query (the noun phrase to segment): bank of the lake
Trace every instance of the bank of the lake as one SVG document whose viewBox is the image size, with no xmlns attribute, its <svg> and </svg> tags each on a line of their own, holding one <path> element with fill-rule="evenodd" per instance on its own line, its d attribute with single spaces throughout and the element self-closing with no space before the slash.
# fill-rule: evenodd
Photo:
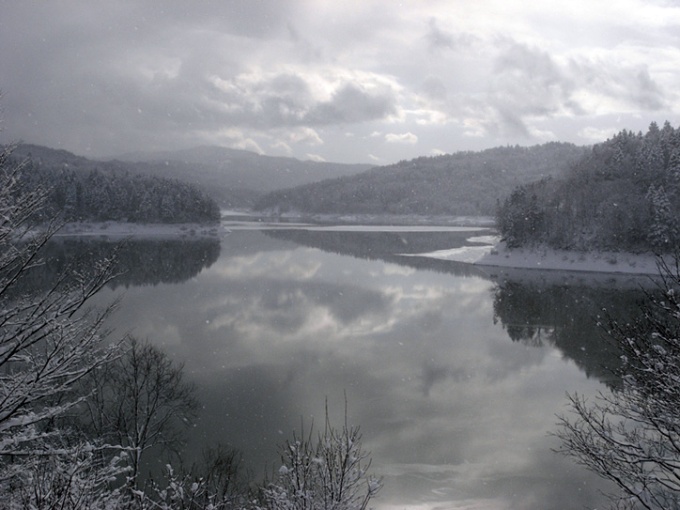
<svg viewBox="0 0 680 510">
<path fill-rule="evenodd" d="M 425 227 L 440 226 L 456 226 L 495 227 L 495 219 L 490 216 L 465 216 L 401 214 L 309 214 L 292 212 L 277 214 L 267 214 L 248 211 L 223 210 L 221 216 L 224 221 L 248 221 L 275 224 L 275 223 L 292 224 L 300 223 L 321 225 L 388 226 L 421 226 Z"/>
<path fill-rule="evenodd" d="M 638 254 L 622 252 L 604 251 L 581 252 L 577 251 L 556 250 L 545 246 L 528 248 L 508 248 L 504 242 L 499 241 L 492 244 L 482 244 L 478 246 L 470 246 L 463 249 L 444 250 L 418 255 L 420 256 L 473 264 L 478 266 L 529 269 L 570 271 L 625 274 L 650 275 L 659 273 L 658 264 L 659 260 L 656 255 L 649 253 Z M 667 260 L 672 260 L 669 255 Z"/>
<path fill-rule="evenodd" d="M 173 224 L 151 223 L 117 222 L 70 222 L 65 224 L 56 232 L 55 236 L 92 236 L 119 237 L 123 238 L 130 237 L 146 237 L 151 238 L 197 236 L 218 236 L 227 232 L 221 223 L 187 223 Z"/>
<path fill-rule="evenodd" d="M 492 229 L 485 218 L 467 217 L 450 218 L 446 221 L 421 223 L 403 218 L 381 219 L 351 216 L 347 217 L 307 218 L 315 221 L 292 223 L 293 217 L 284 222 L 255 220 L 228 221 L 212 224 L 193 223 L 189 224 L 150 224 L 119 222 L 77 222 L 67 223 L 57 232 L 56 236 L 75 236 L 165 238 L 226 235 L 232 230 L 275 230 L 279 228 L 287 229 L 357 231 L 374 232 L 378 231 L 393 232 L 406 231 L 475 230 Z M 416 254 L 402 254 L 406 256 L 415 256 L 490 267 L 644 275 L 658 274 L 658 257 L 650 253 L 641 254 L 609 251 L 596 251 L 588 252 L 557 250 L 544 246 L 528 248 L 509 248 L 494 235 L 470 238 L 471 246 Z"/>
</svg>

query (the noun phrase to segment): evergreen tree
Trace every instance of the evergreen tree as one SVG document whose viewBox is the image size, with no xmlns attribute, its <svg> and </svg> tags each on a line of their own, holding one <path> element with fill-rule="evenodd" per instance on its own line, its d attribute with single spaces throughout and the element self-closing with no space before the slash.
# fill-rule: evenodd
<svg viewBox="0 0 680 510">
<path fill-rule="evenodd" d="M 131 174 L 125 171 L 109 172 L 97 168 L 87 172 L 81 172 L 65 166 L 48 167 L 30 159 L 14 163 L 25 165 L 25 170 L 21 176 L 21 188 L 27 192 L 39 188 L 48 190 L 44 206 L 39 213 L 44 220 L 59 216 L 65 221 L 134 221 L 155 223 L 216 222 L 220 216 L 219 208 L 214 200 L 192 185 L 175 180 Z"/>
<path fill-rule="evenodd" d="M 678 230 L 677 221 L 672 213 L 671 205 L 663 186 L 655 187 L 653 184 L 649 189 L 647 195 L 652 211 L 652 222 L 649 234 L 649 241 L 653 248 L 661 252 L 667 252 L 676 244 L 678 237 Z"/>
<path fill-rule="evenodd" d="M 511 194 L 498 208 L 497 222 L 502 236 L 513 246 L 545 243 L 555 248 L 584 250 L 597 249 L 632 251 L 659 251 L 672 252 L 678 248 L 680 227 L 676 219 L 680 213 L 680 133 L 666 122 L 661 130 L 654 122 L 644 136 L 624 130 L 605 142 L 595 146 L 560 179 L 555 180 L 548 186 L 528 185 Z M 530 201 L 526 192 L 529 188 L 538 196 Z"/>
</svg>

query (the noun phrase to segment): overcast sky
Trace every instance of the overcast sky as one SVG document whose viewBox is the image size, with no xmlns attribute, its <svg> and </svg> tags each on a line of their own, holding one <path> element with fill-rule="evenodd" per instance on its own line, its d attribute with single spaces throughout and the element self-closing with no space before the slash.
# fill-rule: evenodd
<svg viewBox="0 0 680 510">
<path fill-rule="evenodd" d="M 110 156 L 128 151 L 180 149 L 207 143 L 305 159 L 385 164 L 415 157 L 513 144 L 530 145 L 555 140 L 586 144 L 602 141 L 622 128 L 645 131 L 651 120 L 678 125 L 680 78 L 680 2 L 673 0 L 533 0 L 422 0 L 418 1 L 340 0 L 0 0 L 0 78 L 2 130 L 0 141 L 22 141 L 62 148 L 87 156 Z"/>
</svg>

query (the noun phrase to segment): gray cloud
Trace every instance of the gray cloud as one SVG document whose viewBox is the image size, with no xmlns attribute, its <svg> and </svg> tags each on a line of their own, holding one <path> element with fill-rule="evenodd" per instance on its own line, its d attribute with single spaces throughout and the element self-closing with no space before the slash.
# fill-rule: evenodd
<svg viewBox="0 0 680 510">
<path fill-rule="evenodd" d="M 564 73 L 547 53 L 513 42 L 498 56 L 494 64 L 494 79 L 491 93 L 495 102 L 507 109 L 512 109 L 519 115 L 548 115 L 556 113 L 568 103 L 575 89 L 572 79 Z"/>
<path fill-rule="evenodd" d="M 632 84 L 631 99 L 634 103 L 647 110 L 657 111 L 667 107 L 668 103 L 665 92 L 661 88 L 650 76 L 648 69 L 644 68 L 637 73 Z"/>
<path fill-rule="evenodd" d="M 441 50 L 449 50 L 467 47 L 477 42 L 473 35 L 466 33 L 455 34 L 440 28 L 437 19 L 433 17 L 428 20 L 428 29 L 425 37 L 430 49 L 434 51 Z"/>
<path fill-rule="evenodd" d="M 396 99 L 391 90 L 387 89 L 376 92 L 364 90 L 353 84 L 348 83 L 335 92 L 331 100 L 319 104 L 312 108 L 309 114 L 305 116 L 305 120 L 311 124 L 353 123 L 384 118 L 396 112 Z"/>
<path fill-rule="evenodd" d="M 421 91 L 430 101 L 439 102 L 445 102 L 448 94 L 447 88 L 442 79 L 436 76 L 427 76 L 421 85 Z"/>
<path fill-rule="evenodd" d="M 167 0 L 160 5 L 146 0 L 111 2 L 72 0 L 56 2 L 0 0 L 0 84 L 4 129 L 0 141 L 21 139 L 94 155 L 105 155 L 148 148 L 168 149 L 206 143 L 264 147 L 303 157 L 309 148 L 294 135 L 301 129 L 323 129 L 323 145 L 318 157 L 365 162 L 370 154 L 385 162 L 428 154 L 433 148 L 447 150 L 482 148 L 511 142 L 536 141 L 536 126 L 566 135 L 566 141 L 577 141 L 586 126 L 603 126 L 604 119 L 621 118 L 632 129 L 643 128 L 662 111 L 673 121 L 677 101 L 674 53 L 678 9 L 628 0 L 641 15 L 605 16 L 609 8 L 581 9 L 582 18 L 555 15 L 529 4 L 500 7 L 488 0 L 471 7 L 467 4 L 404 2 L 388 10 L 378 0 L 349 5 L 322 0 L 200 1 Z M 397 151 L 377 138 L 365 138 L 372 132 L 413 133 L 419 142 Z"/>
<path fill-rule="evenodd" d="M 621 103 L 626 107 L 652 111 L 656 111 L 670 107 L 671 99 L 670 92 L 663 87 L 650 75 L 649 68 L 645 65 L 630 66 L 630 64 L 598 60 L 583 59 L 570 61 L 569 70 L 578 82 L 580 87 L 588 93 L 601 96 Z"/>
<path fill-rule="evenodd" d="M 441 30 L 437 25 L 437 21 L 433 18 L 429 20 L 428 32 L 426 37 L 430 46 L 432 49 L 445 48 L 453 48 L 455 44 L 453 36 Z"/>
<path fill-rule="evenodd" d="M 206 7 L 178 20 L 167 14 L 183 12 L 177 4 L 169 4 L 153 21 L 164 17 L 172 31 L 165 33 L 144 14 L 140 12 L 140 22 L 130 26 L 131 20 L 120 13 L 111 22 L 124 27 L 100 34 L 91 26 L 69 32 L 38 20 L 45 41 L 19 41 L 30 52 L 23 55 L 30 63 L 7 56 L 0 56 L 1 67 L 20 71 L 7 74 L 0 85 L 6 92 L 5 113 L 15 133 L 33 133 L 34 140 L 56 146 L 88 148 L 97 153 L 115 150 L 197 144 L 205 134 L 242 129 L 262 131 L 279 128 L 361 122 L 381 118 L 394 112 L 395 99 L 389 90 L 367 92 L 358 84 L 340 82 L 329 100 L 313 97 L 307 80 L 294 71 L 272 72 L 254 65 L 238 55 L 239 46 L 247 53 L 253 37 L 266 37 L 262 30 L 255 28 L 243 40 L 243 28 L 222 12 L 215 15 L 216 21 L 210 21 Z M 237 12 L 251 3 L 233 5 Z M 55 18 L 68 26 L 55 11 Z M 299 40 L 292 43 L 296 49 L 301 44 Z M 290 31 L 290 23 L 281 25 Z M 225 51 L 224 44 L 234 45 Z M 251 14 L 245 20 L 258 18 Z M 213 28 L 219 23 L 221 32 Z"/>
<path fill-rule="evenodd" d="M 576 88 L 571 76 L 563 72 L 551 56 L 545 52 L 507 39 L 500 42 L 500 50 L 493 63 L 493 74 L 488 84 L 486 101 L 475 106 L 485 112 L 482 123 L 487 134 L 505 139 L 531 140 L 532 134 L 527 123 L 530 117 L 550 117 L 579 111 L 579 106 L 573 96 Z"/>
<path fill-rule="evenodd" d="M 581 103 L 591 101 L 596 104 L 615 102 L 628 109 L 658 111 L 669 106 L 668 94 L 651 76 L 646 66 L 636 67 L 612 61 L 569 61 L 561 64 L 547 52 L 506 39 L 502 44 L 502 50 L 494 61 L 494 75 L 488 89 L 488 104 L 492 105 L 494 114 L 486 120 L 487 131 L 498 136 L 531 139 L 533 135 L 528 124 L 531 118 L 544 118 L 589 115 L 588 107 Z"/>
</svg>

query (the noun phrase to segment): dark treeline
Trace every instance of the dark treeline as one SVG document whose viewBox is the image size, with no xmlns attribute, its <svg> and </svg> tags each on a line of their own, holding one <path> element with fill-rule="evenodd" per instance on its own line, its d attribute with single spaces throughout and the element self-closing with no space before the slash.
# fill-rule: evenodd
<svg viewBox="0 0 680 510">
<path fill-rule="evenodd" d="M 219 220 L 220 212 L 216 203 L 196 186 L 178 180 L 138 174 L 121 169 L 112 170 L 104 165 L 99 168 L 95 162 L 73 156 L 67 162 L 58 163 L 54 160 L 32 157 L 29 152 L 29 156 L 15 155 L 14 159 L 22 162 L 24 166 L 21 176 L 22 184 L 27 190 L 41 188 L 49 190 L 47 200 L 40 213 L 44 219 L 58 216 L 65 221 L 117 221 L 155 223 L 215 222 Z"/>
<path fill-rule="evenodd" d="M 584 154 L 585 149 L 571 144 L 553 142 L 532 147 L 501 147 L 478 152 L 469 151 L 433 157 L 423 157 L 383 167 L 378 167 L 358 175 L 333 179 L 268 194 L 256 204 L 256 209 L 283 212 L 293 211 L 307 213 L 354 214 L 480 215 L 493 215 L 497 202 L 505 198 L 516 186 L 560 173 Z"/>
<path fill-rule="evenodd" d="M 680 131 L 666 122 L 661 129 L 655 122 L 651 124 L 646 134 L 622 131 L 612 138 L 594 147 L 560 179 L 546 179 L 517 188 L 497 210 L 498 227 L 509 247 L 543 244 L 560 249 L 583 250 L 599 249 L 640 252 L 671 252 L 678 247 L 680 227 L 678 216 L 680 212 Z"/>
</svg>

